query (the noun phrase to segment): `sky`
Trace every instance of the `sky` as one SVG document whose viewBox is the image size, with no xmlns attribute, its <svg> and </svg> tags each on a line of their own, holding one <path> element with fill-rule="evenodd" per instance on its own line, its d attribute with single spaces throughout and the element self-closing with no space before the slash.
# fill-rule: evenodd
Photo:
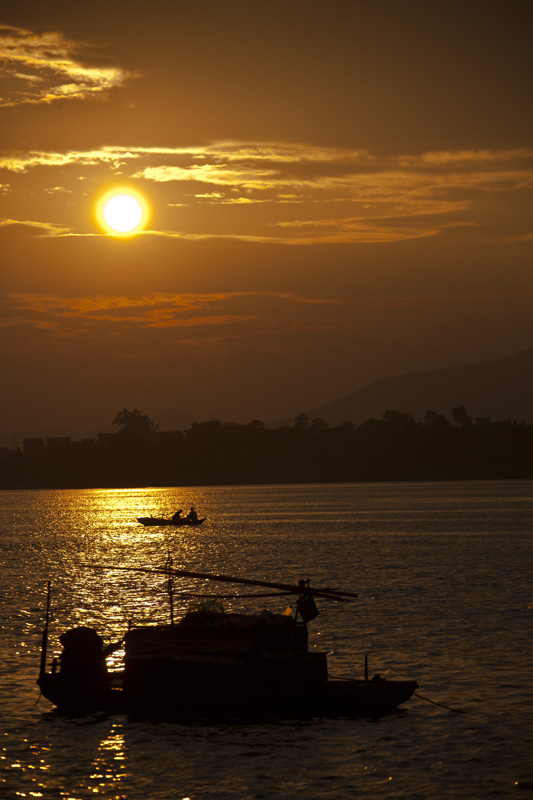
<svg viewBox="0 0 533 800">
<path fill-rule="evenodd" d="M 1 370 L 0 437 L 7 446 L 27 436 L 92 437 L 109 430 L 119 410 L 138 408 L 163 430 L 177 430 L 211 418 L 236 422 L 285 420 L 355 391 L 382 377 L 502 358 L 533 347 L 532 204 L 533 172 L 532 33 L 533 5 L 529 0 L 446 0 L 259 1 L 205 0 L 75 4 L 51 0 L 6 5 L 0 15 L 0 346 Z M 102 227 L 95 210 L 102 196 L 115 189 L 140 193 L 149 208 L 143 229 L 132 236 L 117 236 Z"/>
</svg>

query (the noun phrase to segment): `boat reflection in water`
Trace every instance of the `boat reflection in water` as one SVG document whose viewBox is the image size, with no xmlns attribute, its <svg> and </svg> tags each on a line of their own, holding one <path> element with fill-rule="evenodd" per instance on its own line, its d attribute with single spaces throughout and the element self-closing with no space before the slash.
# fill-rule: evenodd
<svg viewBox="0 0 533 800">
<path fill-rule="evenodd" d="M 250 716 L 378 716 L 389 713 L 408 700 L 417 688 L 416 681 L 389 681 L 376 676 L 362 680 L 330 680 L 325 652 L 308 652 L 308 623 L 318 615 L 315 598 L 349 602 L 356 594 L 325 588 L 313 588 L 306 580 L 294 585 L 173 569 L 170 557 L 164 569 L 155 571 L 167 574 L 170 603 L 170 624 L 132 627 L 121 641 L 105 649 L 95 629 L 83 626 L 66 631 L 60 638 L 63 649 L 58 670 L 55 661 L 49 673 L 46 667 L 50 592 L 49 588 L 38 684 L 43 695 L 64 713 L 84 713 L 99 711 L 169 717 Z M 175 624 L 173 610 L 174 580 L 175 576 L 208 579 L 218 582 L 246 584 L 276 589 L 278 595 L 297 595 L 296 612 L 249 614 L 224 613 L 219 595 L 209 603 L 187 614 Z M 124 669 L 108 675 L 105 657 L 124 644 Z"/>
</svg>

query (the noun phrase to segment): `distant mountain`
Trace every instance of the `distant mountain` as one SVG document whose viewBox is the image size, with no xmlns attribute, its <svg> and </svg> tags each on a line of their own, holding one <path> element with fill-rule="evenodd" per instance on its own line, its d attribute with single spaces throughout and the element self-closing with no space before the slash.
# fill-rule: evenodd
<svg viewBox="0 0 533 800">
<path fill-rule="evenodd" d="M 423 420 L 426 411 L 431 410 L 453 421 L 452 408 L 463 405 L 473 420 L 478 417 L 491 417 L 494 422 L 511 418 L 519 422 L 533 423 L 533 348 L 512 356 L 494 361 L 459 366 L 435 371 L 406 373 L 398 376 L 380 379 L 360 390 L 308 412 L 309 419 L 320 418 L 334 426 L 348 420 L 358 425 L 371 418 L 380 418 L 388 409 L 410 414 L 417 420 Z"/>
</svg>

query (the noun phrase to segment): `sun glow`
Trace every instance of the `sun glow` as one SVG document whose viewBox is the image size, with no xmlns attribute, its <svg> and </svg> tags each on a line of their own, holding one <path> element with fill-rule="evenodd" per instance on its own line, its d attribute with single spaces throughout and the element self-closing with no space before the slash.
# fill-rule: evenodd
<svg viewBox="0 0 533 800">
<path fill-rule="evenodd" d="M 97 205 L 96 214 L 99 225 L 108 233 L 114 236 L 126 237 L 135 235 L 145 228 L 148 218 L 148 207 L 145 199 L 140 193 L 129 188 L 118 188 L 108 192 L 100 198 Z"/>
</svg>

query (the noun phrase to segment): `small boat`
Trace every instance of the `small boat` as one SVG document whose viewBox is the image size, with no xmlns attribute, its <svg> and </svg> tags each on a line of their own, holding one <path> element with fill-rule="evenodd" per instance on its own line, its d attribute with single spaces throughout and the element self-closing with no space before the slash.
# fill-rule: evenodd
<svg viewBox="0 0 533 800">
<path fill-rule="evenodd" d="M 202 524 L 207 518 L 189 519 L 186 516 L 175 521 L 173 519 L 163 518 L 158 518 L 151 516 L 149 517 L 138 517 L 136 521 L 140 522 L 143 526 L 151 527 L 149 526 L 173 526 L 177 527 L 184 526 L 197 526 Z"/>
<path fill-rule="evenodd" d="M 161 718 L 254 717 L 376 717 L 390 713 L 408 700 L 419 686 L 414 680 L 386 680 L 377 675 L 369 680 L 366 657 L 364 678 L 344 680 L 328 678 L 327 653 L 308 650 L 308 622 L 318 615 L 315 598 L 349 602 L 356 594 L 330 589 L 316 589 L 303 580 L 297 586 L 172 569 L 168 566 L 163 570 L 137 570 L 168 574 L 171 615 L 170 624 L 130 628 L 115 650 L 124 645 L 124 669 L 108 675 L 102 641 L 94 629 L 82 626 L 65 632 L 59 637 L 63 647 L 59 668 L 55 659 L 49 672 L 46 667 L 50 597 L 49 583 L 45 626 L 41 651 L 41 667 L 37 682 L 43 695 L 62 712 L 70 714 L 100 711 Z M 178 622 L 174 623 L 171 585 L 175 575 L 276 588 L 281 595 L 297 594 L 296 612 L 250 614 L 230 613 L 206 607 L 190 611 Z"/>
</svg>

